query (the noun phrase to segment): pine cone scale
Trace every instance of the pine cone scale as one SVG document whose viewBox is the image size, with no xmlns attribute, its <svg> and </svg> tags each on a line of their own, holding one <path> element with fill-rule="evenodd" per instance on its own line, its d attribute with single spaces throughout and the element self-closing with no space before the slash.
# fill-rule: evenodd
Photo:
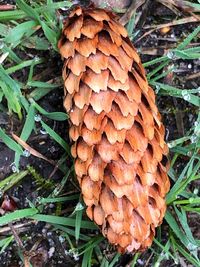
<svg viewBox="0 0 200 267">
<path fill-rule="evenodd" d="M 138 55 L 127 36 L 125 28 L 117 21 L 112 13 L 101 9 L 82 9 L 78 6 L 70 15 L 58 45 L 60 52 L 64 59 L 63 75 L 65 90 L 64 105 L 69 114 L 71 123 L 69 135 L 75 143 L 72 147 L 72 154 L 75 159 L 75 170 L 87 208 L 86 212 L 91 220 L 94 220 L 111 243 L 117 246 L 120 252 L 143 250 L 150 246 L 155 233 L 155 229 L 162 221 L 166 207 L 164 198 L 169 188 L 169 180 L 166 173 L 166 168 L 161 162 L 168 150 L 164 140 L 164 128 L 160 120 L 160 115 L 155 104 L 155 96 L 153 91 L 148 85 L 145 74 Z"/>
</svg>

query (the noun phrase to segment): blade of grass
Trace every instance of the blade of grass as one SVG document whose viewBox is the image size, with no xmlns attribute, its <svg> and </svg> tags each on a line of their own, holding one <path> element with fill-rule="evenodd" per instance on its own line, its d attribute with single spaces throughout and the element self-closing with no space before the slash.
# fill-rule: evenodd
<svg viewBox="0 0 200 267">
<path fill-rule="evenodd" d="M 82 265 L 80 266 L 85 267 L 91 267 L 91 261 L 93 250 L 93 248 L 90 249 L 84 253 L 82 263 Z"/>
<path fill-rule="evenodd" d="M 56 120 L 58 121 L 62 121 L 67 120 L 68 117 L 67 114 L 66 114 L 62 112 L 48 112 L 46 111 L 40 106 L 32 99 L 29 99 L 30 103 L 32 103 L 35 108 L 42 114 L 49 118 L 50 119 Z"/>
<path fill-rule="evenodd" d="M 7 69 L 6 68 L 6 73 L 9 74 L 13 73 L 26 67 L 29 67 L 33 62 L 34 64 L 35 65 L 40 64 L 44 62 L 44 60 L 42 59 L 36 59 L 38 60 L 33 59 L 32 60 L 28 60 L 24 61 L 21 63 Z"/>
<path fill-rule="evenodd" d="M 20 137 L 23 141 L 27 141 L 27 140 L 31 134 L 32 130 L 33 131 L 35 124 L 34 115 L 35 117 L 35 110 L 33 106 L 34 105 L 30 105 L 26 120 L 21 133 Z M 19 168 L 20 155 L 21 154 L 17 153 L 16 152 L 14 161 L 17 169 Z"/>
<path fill-rule="evenodd" d="M 180 241 L 192 254 L 195 253 L 193 249 L 194 248 L 190 241 L 184 233 L 180 228 L 177 223 L 174 217 L 170 212 L 171 211 L 167 211 L 165 215 L 165 219 L 174 233 Z"/>
<path fill-rule="evenodd" d="M 12 236 L 10 236 L 1 240 L 0 241 L 0 248 L 1 246 L 0 254 L 5 251 L 5 249 L 9 246 L 12 241 L 14 241 L 14 237 Z"/>
<path fill-rule="evenodd" d="M 191 263 L 195 266 L 198 267 L 200 266 L 200 261 L 191 256 L 187 251 L 174 240 L 174 242 L 176 249 L 178 249 L 179 252 Z"/>
<path fill-rule="evenodd" d="M 58 135 L 55 131 L 42 121 L 41 122 L 42 126 L 51 137 L 67 152 L 70 157 L 71 157 L 70 147 L 69 146 L 65 141 L 65 140 Z"/>
<path fill-rule="evenodd" d="M 66 202 L 66 201 L 78 199 L 80 195 L 78 194 L 74 194 L 76 195 L 68 196 L 61 197 L 55 198 L 41 198 L 39 201 L 40 204 L 51 203 L 62 202 Z"/>
<path fill-rule="evenodd" d="M 81 226 L 82 222 L 82 218 L 83 210 L 79 210 L 76 212 L 75 231 L 75 235 L 76 241 L 77 243 L 79 239 Z"/>
<path fill-rule="evenodd" d="M 34 208 L 26 208 L 28 209 L 17 210 L 13 212 L 7 214 L 1 217 L 0 218 L 0 226 L 8 224 L 8 223 L 13 222 L 20 219 L 30 217 L 38 213 L 38 210 Z"/>
<path fill-rule="evenodd" d="M 34 220 L 46 222 L 52 224 L 64 225 L 68 226 L 75 227 L 76 220 L 72 218 L 68 218 L 64 217 L 49 215 L 37 214 L 33 216 L 30 216 L 30 218 L 34 219 Z M 81 228 L 86 229 L 97 229 L 97 226 L 93 223 L 88 221 L 84 221 L 82 220 L 81 224 Z"/>
<path fill-rule="evenodd" d="M 12 150 L 20 154 L 24 153 L 23 152 L 23 151 L 20 145 L 18 144 L 12 139 L 3 131 L 1 127 L 0 128 L 0 137 L 5 144 Z"/>
<path fill-rule="evenodd" d="M 15 185 L 25 177 L 26 177 L 28 173 L 27 169 L 26 171 L 22 171 L 18 173 L 15 173 L 9 176 L 1 181 L 0 182 L 0 189 L 1 195 L 4 194 L 4 193 Z"/>
</svg>

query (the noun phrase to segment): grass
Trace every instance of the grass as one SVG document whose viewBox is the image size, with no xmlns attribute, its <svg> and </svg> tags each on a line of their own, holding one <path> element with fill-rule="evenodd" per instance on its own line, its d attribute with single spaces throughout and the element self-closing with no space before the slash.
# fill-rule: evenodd
<svg viewBox="0 0 200 267">
<path fill-rule="evenodd" d="M 24 178 L 29 174 L 36 183 L 36 191 L 38 191 L 38 198 L 29 204 L 28 208 L 20 209 L 0 217 L 0 226 L 4 227 L 10 223 L 15 224 L 18 220 L 23 219 L 34 222 L 36 221 L 45 222 L 51 225 L 51 229 L 66 240 L 69 249 L 68 254 L 77 261 L 81 257 L 82 267 L 88 267 L 94 264 L 104 267 L 113 267 L 118 261 L 121 255 L 115 254 L 110 261 L 104 256 L 101 243 L 106 241 L 101 235 L 96 235 L 97 227 L 85 217 L 84 207 L 77 192 L 67 196 L 63 195 L 68 184 L 74 181 L 69 177 L 73 177 L 73 166 L 70 154 L 69 144 L 55 129 L 48 125 L 48 121 L 61 122 L 67 125 L 67 115 L 63 112 L 55 111 L 51 112 L 46 110 L 42 107 L 41 102 L 47 95 L 52 94 L 57 90 L 62 90 L 62 79 L 56 75 L 52 80 L 35 79 L 35 69 L 48 63 L 48 59 L 44 57 L 51 51 L 53 57 L 57 52 L 57 41 L 60 35 L 62 17 L 57 11 L 60 7 L 68 8 L 72 5 L 70 1 L 54 2 L 50 0 L 45 1 L 34 1 L 28 4 L 21 0 L 17 0 L 17 9 L 12 11 L 0 12 L 1 59 L 0 74 L 0 111 L 4 114 L 8 114 L 11 119 L 15 118 L 22 126 L 18 137 L 22 141 L 18 142 L 13 137 L 11 128 L 0 127 L 0 139 L 14 154 L 12 169 L 14 173 L 0 181 L 0 190 L 1 196 L 9 190 L 16 188 L 22 183 Z M 172 263 L 178 264 L 182 258 L 194 266 L 200 266 L 200 261 L 197 254 L 200 241 L 194 237 L 189 223 L 191 214 L 200 213 L 200 196 L 198 196 L 198 188 L 194 188 L 193 183 L 200 178 L 200 156 L 199 152 L 200 144 L 200 113 L 198 113 L 200 104 L 199 88 L 181 89 L 165 83 L 163 79 L 176 68 L 166 69 L 166 66 L 170 66 L 180 60 L 184 61 L 198 59 L 200 55 L 200 46 L 192 46 L 200 32 L 200 25 L 186 37 L 165 55 L 144 63 L 145 67 L 149 69 L 147 77 L 150 83 L 160 98 L 171 97 L 175 98 L 190 109 L 194 109 L 196 113 L 196 120 L 193 126 L 186 131 L 185 135 L 168 143 L 172 157 L 169 175 L 171 179 L 171 189 L 167 196 L 168 209 L 165 218 L 165 226 L 158 229 L 154 244 L 150 249 L 153 266 L 159 266 L 163 262 L 170 259 Z M 55 183 L 53 179 L 48 179 L 36 171 L 35 166 L 30 166 L 22 170 L 20 164 L 20 159 L 31 154 L 41 158 L 41 153 L 35 150 L 30 150 L 27 144 L 34 133 L 38 133 L 38 129 L 43 129 L 50 138 L 62 149 L 63 153 L 57 162 L 51 162 L 62 173 L 63 177 L 59 183 Z M 11 233 L 0 237 L 0 254 L 10 247 L 16 238 Z M 136 34 L 133 34 L 135 15 L 127 26 L 129 34 L 132 39 L 136 38 Z M 62 215 L 62 203 L 74 203 L 70 212 L 65 212 L 66 216 Z M 137 252 L 133 257 L 130 267 L 134 267 L 143 256 Z M 56 204 L 56 211 L 46 215 L 46 209 L 50 203 Z M 22 79 L 16 79 L 15 73 L 26 73 Z M 200 4 L 189 3 L 200 10 Z M 71 163 L 71 168 L 66 165 L 66 159 Z M 49 195 L 43 194 L 46 189 Z M 180 162 L 184 162 L 179 169 Z"/>
</svg>

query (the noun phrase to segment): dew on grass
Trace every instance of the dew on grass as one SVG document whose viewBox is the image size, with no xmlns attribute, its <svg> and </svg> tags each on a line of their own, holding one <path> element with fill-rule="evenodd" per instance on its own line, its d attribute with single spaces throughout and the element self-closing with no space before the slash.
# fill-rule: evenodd
<svg viewBox="0 0 200 267">
<path fill-rule="evenodd" d="M 184 100 L 188 101 L 192 98 L 191 97 L 188 91 L 186 90 L 182 90 L 182 92 L 181 93 Z"/>
<path fill-rule="evenodd" d="M 29 157 L 31 154 L 29 150 L 24 150 L 23 153 L 24 158 L 25 157 Z"/>
<path fill-rule="evenodd" d="M 175 57 L 175 53 L 172 51 L 170 51 L 167 53 L 167 57 L 170 59 L 174 59 Z"/>
<path fill-rule="evenodd" d="M 40 132 L 42 135 L 46 135 L 47 133 L 45 129 L 43 127 L 42 129 L 41 127 Z"/>
<path fill-rule="evenodd" d="M 16 173 L 17 172 L 17 168 L 14 162 L 11 166 L 11 169 L 13 173 Z"/>
<path fill-rule="evenodd" d="M 191 143 L 196 143 L 198 139 L 197 135 L 193 134 L 190 139 L 191 141 Z"/>
<path fill-rule="evenodd" d="M 34 116 L 34 120 L 37 122 L 40 122 L 41 120 L 41 115 L 37 114 Z"/>
</svg>

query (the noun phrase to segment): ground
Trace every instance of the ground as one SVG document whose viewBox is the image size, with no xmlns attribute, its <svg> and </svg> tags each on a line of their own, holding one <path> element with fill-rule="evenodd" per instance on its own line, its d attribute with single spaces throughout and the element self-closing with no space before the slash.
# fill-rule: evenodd
<svg viewBox="0 0 200 267">
<path fill-rule="evenodd" d="M 200 6 L 199 1 L 163 1 L 146 1 L 146 4 L 136 10 L 126 26 L 130 37 L 141 56 L 150 83 L 157 95 L 157 101 L 166 129 L 166 140 L 170 149 L 171 168 L 169 174 L 171 181 L 171 190 L 167 196 L 168 210 L 163 224 L 158 230 L 153 246 L 147 251 L 141 254 L 120 256 L 102 237 L 95 225 L 87 219 L 77 182 L 73 170 L 73 161 L 69 154 L 68 122 L 62 102 L 63 92 L 61 75 L 62 61 L 56 49 L 62 18 L 67 16 L 68 9 L 73 3 L 69 1 L 54 3 L 50 1 L 27 1 L 17 1 L 17 9 L 13 11 L 0 11 L 1 60 L 0 75 L 0 191 L 1 195 L 0 240 L 0 266 L 29 266 L 28 259 L 33 267 L 40 266 L 95 266 L 110 267 L 128 266 L 200 266 L 198 255 L 198 247 L 200 243 L 199 222 L 199 178 L 200 158 L 199 154 L 200 140 L 199 90 L 200 82 L 200 64 L 199 21 Z M 0 1 L 0 5 L 8 3 L 15 5 L 15 1 Z M 45 6 L 45 10 L 41 12 L 40 8 Z"/>
</svg>

